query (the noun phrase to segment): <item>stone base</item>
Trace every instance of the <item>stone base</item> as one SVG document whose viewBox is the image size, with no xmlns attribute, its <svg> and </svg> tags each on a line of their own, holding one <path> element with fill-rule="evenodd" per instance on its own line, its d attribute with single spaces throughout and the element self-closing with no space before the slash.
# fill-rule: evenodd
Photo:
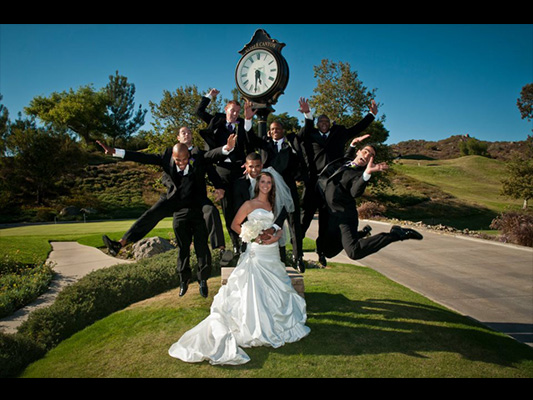
<svg viewBox="0 0 533 400">
<path fill-rule="evenodd" d="M 286 267 L 287 273 L 291 279 L 293 287 L 300 296 L 305 297 L 305 293 L 304 280 L 303 276 L 298 271 L 291 267 Z M 231 273 L 234 269 L 234 267 L 221 267 L 221 275 L 222 285 L 226 284 L 229 277 Z"/>
</svg>

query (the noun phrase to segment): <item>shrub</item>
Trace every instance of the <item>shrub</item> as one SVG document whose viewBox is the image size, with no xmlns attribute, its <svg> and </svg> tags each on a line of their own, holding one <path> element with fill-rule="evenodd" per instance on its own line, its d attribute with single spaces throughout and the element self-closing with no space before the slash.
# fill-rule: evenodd
<svg viewBox="0 0 533 400">
<path fill-rule="evenodd" d="M 386 206 L 373 202 L 363 202 L 358 208 L 358 214 L 361 219 L 369 219 L 369 218 L 382 216 L 386 210 Z"/>
<path fill-rule="evenodd" d="M 525 213 L 515 212 L 505 212 L 493 220 L 490 226 L 493 229 L 497 229 L 501 231 L 501 237 L 504 241 L 525 246 L 533 247 L 533 215 Z"/>
<path fill-rule="evenodd" d="M 49 307 L 34 311 L 20 327 L 19 332 L 28 336 L 48 349 L 54 346 L 61 341 L 96 321 L 137 301 L 142 300 L 175 287 L 180 283 L 176 271 L 176 249 L 164 254 L 132 264 L 121 264 L 91 272 L 74 284 L 66 287 L 57 297 L 55 302 Z"/>
<path fill-rule="evenodd" d="M 11 314 L 18 309 L 35 300 L 36 298 L 47 290 L 53 276 L 53 272 L 50 265 L 43 263 L 32 265 L 19 264 L 8 257 L 4 257 L 0 262 L 0 317 L 4 317 Z"/>
<path fill-rule="evenodd" d="M 13 377 L 29 364 L 34 361 L 42 357 L 45 353 L 45 349 L 30 339 L 20 334 L 11 335 L 0 332 L 0 378 Z"/>
</svg>

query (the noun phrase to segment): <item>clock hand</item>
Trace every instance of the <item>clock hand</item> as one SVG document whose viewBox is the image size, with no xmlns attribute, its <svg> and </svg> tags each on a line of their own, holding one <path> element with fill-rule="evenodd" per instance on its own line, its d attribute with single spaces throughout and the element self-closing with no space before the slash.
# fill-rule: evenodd
<svg viewBox="0 0 533 400">
<path fill-rule="evenodd" d="M 258 81 L 260 85 L 261 84 L 261 80 L 260 76 L 261 74 L 260 70 L 256 69 L 255 72 L 255 90 L 257 93 L 258 87 Z"/>
</svg>

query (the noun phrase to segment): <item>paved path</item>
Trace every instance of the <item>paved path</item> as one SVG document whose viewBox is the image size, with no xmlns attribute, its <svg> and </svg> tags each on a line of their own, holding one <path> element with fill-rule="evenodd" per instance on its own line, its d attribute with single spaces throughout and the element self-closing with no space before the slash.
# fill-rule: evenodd
<svg viewBox="0 0 533 400">
<path fill-rule="evenodd" d="M 93 247 L 82 245 L 76 242 L 51 242 L 52 250 L 49 256 L 48 260 L 55 264 L 53 268 L 56 273 L 48 291 L 37 299 L 36 301 L 11 315 L 0 320 L 0 331 L 7 333 L 15 333 L 22 322 L 27 319 L 29 313 L 36 309 L 47 306 L 53 303 L 58 293 L 66 286 L 76 281 L 91 271 L 101 268 L 129 261 L 116 258 L 107 255 L 100 250 Z"/>
<path fill-rule="evenodd" d="M 392 280 L 415 291 L 436 302 L 464 315 L 471 317 L 497 331 L 502 332 L 533 347 L 533 249 L 528 247 L 501 244 L 496 242 L 438 233 L 420 229 L 425 238 L 421 241 L 411 240 L 393 243 L 379 252 L 360 260 L 353 261 L 343 252 L 330 261 L 363 265 L 378 271 Z M 372 234 L 389 231 L 392 224 L 365 220 L 361 225 L 370 224 L 373 229 Z M 317 239 L 317 224 L 313 223 L 307 233 L 308 238 Z M 316 256 L 309 254 L 308 259 Z"/>
<path fill-rule="evenodd" d="M 369 266 L 402 285 L 407 287 L 444 306 L 475 319 L 497 331 L 505 333 L 533 347 L 533 249 L 462 237 L 420 230 L 424 237 L 422 241 L 408 241 L 393 243 L 379 252 L 358 261 L 351 260 L 343 253 L 329 261 Z M 49 259 L 56 263 L 54 270 L 58 273 L 54 280 L 48 293 L 40 297 L 35 303 L 0 321 L 0 330 L 9 333 L 15 332 L 18 326 L 33 309 L 50 304 L 61 289 L 93 270 L 126 261 L 108 256 L 97 249 L 72 242 L 53 242 Z M 364 220 L 373 227 L 373 234 L 390 230 L 391 224 Z M 310 238 L 316 239 L 318 224 L 314 220 L 306 235 Z M 306 259 L 316 259 L 315 253 L 306 253 Z"/>
</svg>

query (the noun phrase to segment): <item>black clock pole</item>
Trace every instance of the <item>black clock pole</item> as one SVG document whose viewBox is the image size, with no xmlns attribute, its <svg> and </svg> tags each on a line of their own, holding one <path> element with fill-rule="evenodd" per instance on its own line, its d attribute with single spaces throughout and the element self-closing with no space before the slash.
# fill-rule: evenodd
<svg viewBox="0 0 533 400">
<path fill-rule="evenodd" d="M 275 110 L 270 106 L 268 105 L 260 105 L 254 104 L 254 106 L 260 106 L 257 108 L 257 112 L 256 114 L 258 118 L 257 122 L 258 124 L 258 136 L 262 138 L 266 138 L 267 136 L 268 129 L 267 125 L 267 121 L 269 114 Z"/>
</svg>

